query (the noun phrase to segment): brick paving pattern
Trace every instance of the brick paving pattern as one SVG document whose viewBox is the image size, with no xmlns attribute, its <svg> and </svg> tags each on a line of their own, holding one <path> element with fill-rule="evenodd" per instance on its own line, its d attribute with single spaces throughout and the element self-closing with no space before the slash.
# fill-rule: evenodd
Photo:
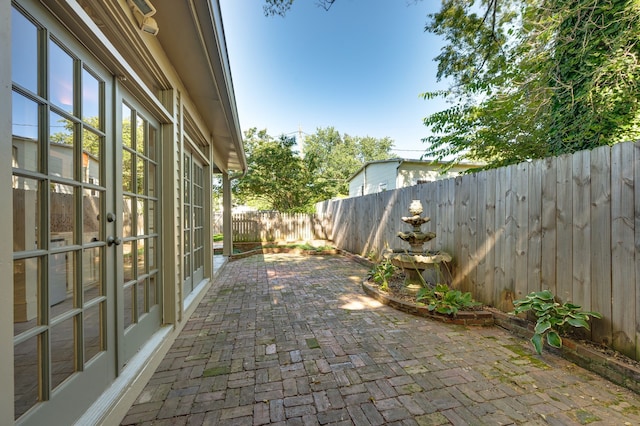
<svg viewBox="0 0 640 426">
<path fill-rule="evenodd" d="M 367 269 L 343 256 L 257 255 L 227 263 L 123 421 L 122 425 L 512 425 L 626 425 L 640 425 L 640 396 L 551 354 L 535 355 L 528 342 L 496 327 L 483 328 L 448 325 L 396 311 L 365 296 L 360 286 Z"/>
</svg>

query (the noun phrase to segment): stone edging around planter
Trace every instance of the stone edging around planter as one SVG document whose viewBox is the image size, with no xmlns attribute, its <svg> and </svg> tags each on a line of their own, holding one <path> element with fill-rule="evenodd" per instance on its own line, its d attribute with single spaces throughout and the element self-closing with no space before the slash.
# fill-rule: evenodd
<svg viewBox="0 0 640 426">
<path fill-rule="evenodd" d="M 401 311 L 415 315 L 430 318 L 442 322 L 451 324 L 475 326 L 490 326 L 494 325 L 494 318 L 492 313 L 480 310 L 474 311 L 458 311 L 455 316 L 437 313 L 429 311 L 427 307 L 404 301 L 393 297 L 377 289 L 376 286 L 369 284 L 366 278 L 362 283 L 362 287 L 365 293 L 382 303 Z"/>
</svg>

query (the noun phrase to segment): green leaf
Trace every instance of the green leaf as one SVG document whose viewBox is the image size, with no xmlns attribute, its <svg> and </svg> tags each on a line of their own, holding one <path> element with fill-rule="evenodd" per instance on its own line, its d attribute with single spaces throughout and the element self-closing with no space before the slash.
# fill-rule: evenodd
<svg viewBox="0 0 640 426">
<path fill-rule="evenodd" d="M 553 293 L 552 293 L 548 290 L 544 290 L 535 294 L 539 297 L 546 300 L 552 300 L 553 302 L 554 298 Z"/>
<path fill-rule="evenodd" d="M 561 348 L 562 344 L 562 340 L 558 333 L 554 331 L 549 331 L 547 334 L 547 343 L 551 346 L 558 348 Z"/>
<path fill-rule="evenodd" d="M 543 335 L 535 333 L 531 339 L 531 341 L 537 353 L 540 355 L 542 351 L 542 336 Z"/>
<path fill-rule="evenodd" d="M 567 323 L 574 327 L 580 327 L 584 328 L 589 329 L 589 325 L 585 320 L 576 318 L 568 318 Z"/>
<path fill-rule="evenodd" d="M 536 334 L 541 334 L 550 329 L 552 324 L 548 321 L 539 321 L 536 325 L 534 330 Z"/>
</svg>

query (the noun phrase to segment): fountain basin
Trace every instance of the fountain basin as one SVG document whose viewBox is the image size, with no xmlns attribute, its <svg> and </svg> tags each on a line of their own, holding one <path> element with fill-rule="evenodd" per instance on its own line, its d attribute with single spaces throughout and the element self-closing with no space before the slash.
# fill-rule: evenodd
<svg viewBox="0 0 640 426">
<path fill-rule="evenodd" d="M 396 266 L 406 269 L 425 269 L 433 267 L 444 262 L 448 263 L 452 261 L 452 256 L 445 252 L 437 252 L 415 253 L 410 251 L 404 252 L 395 251 L 385 256 Z"/>
</svg>

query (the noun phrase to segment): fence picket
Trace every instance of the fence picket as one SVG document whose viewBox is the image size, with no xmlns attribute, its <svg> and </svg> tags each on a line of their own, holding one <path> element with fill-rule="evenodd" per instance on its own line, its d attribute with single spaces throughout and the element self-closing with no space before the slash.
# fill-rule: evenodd
<svg viewBox="0 0 640 426">
<path fill-rule="evenodd" d="M 527 258 L 527 293 L 541 291 L 542 248 L 542 172 L 544 164 L 542 160 L 536 160 L 531 163 L 529 168 L 528 189 L 528 235 Z"/>
<path fill-rule="evenodd" d="M 634 214 L 634 184 L 633 179 L 634 153 L 633 144 L 617 144 L 612 147 L 611 162 L 611 206 L 612 214 L 611 220 L 612 228 L 611 232 L 612 280 L 612 303 L 615 308 L 612 312 L 613 332 L 613 348 L 629 356 L 635 356 L 636 335 L 635 326 L 636 291 L 635 274 L 635 233 L 633 227 L 635 223 Z"/>
<path fill-rule="evenodd" d="M 611 166 L 611 147 L 605 146 L 592 151 L 590 158 L 590 197 L 591 201 L 590 216 L 592 228 L 590 246 L 591 302 L 591 309 L 602 314 L 604 319 L 592 321 L 592 338 L 595 342 L 611 345 L 612 327 L 611 316 L 612 312 L 611 271 Z"/>
</svg>

